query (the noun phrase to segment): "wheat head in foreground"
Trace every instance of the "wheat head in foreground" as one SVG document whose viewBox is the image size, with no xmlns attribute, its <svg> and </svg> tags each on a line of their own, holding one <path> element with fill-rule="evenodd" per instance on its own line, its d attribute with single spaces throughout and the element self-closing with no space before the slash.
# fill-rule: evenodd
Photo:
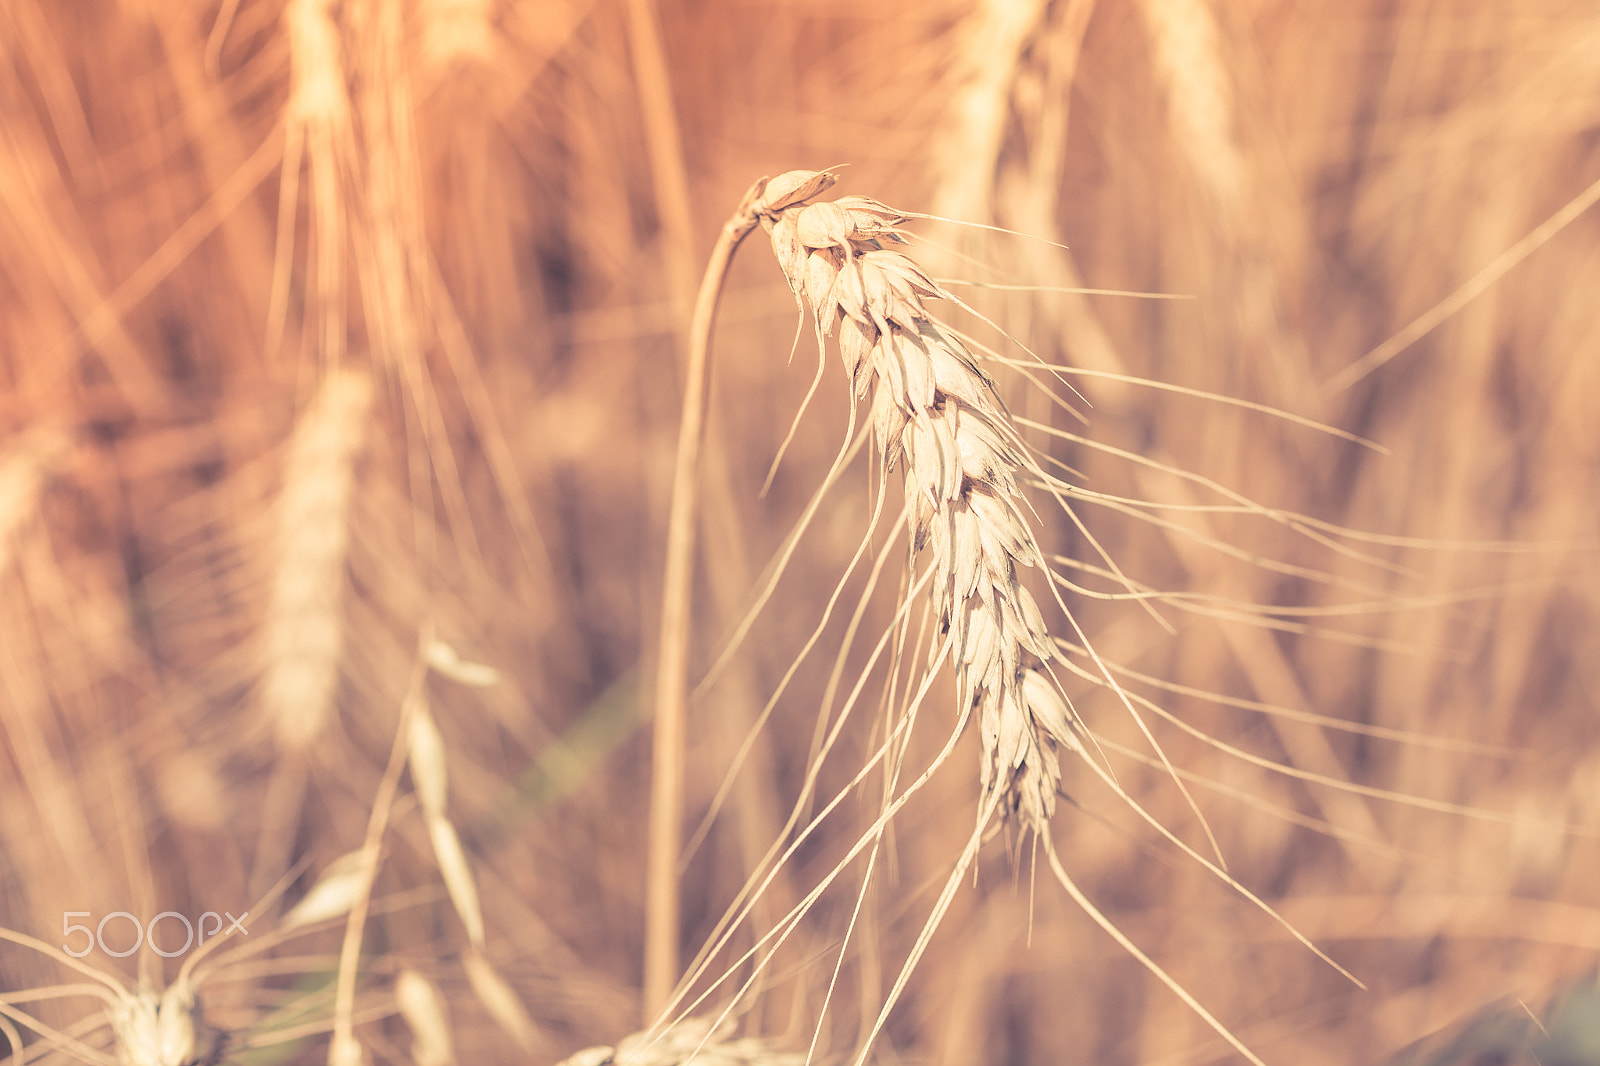
<svg viewBox="0 0 1600 1066">
<path fill-rule="evenodd" d="M 912 217 L 864 195 L 817 201 L 836 179 L 827 172 L 795 171 L 757 182 L 726 227 L 711 260 L 691 336 L 691 387 L 704 370 L 711 316 L 731 252 L 758 225 L 764 228 L 802 315 L 809 308 L 821 352 L 834 337 L 850 381 L 850 421 L 842 460 L 861 426 L 871 436 L 880 483 L 902 470 L 914 596 L 926 592 L 935 632 L 913 709 L 946 661 L 954 669 L 958 704 L 952 736 L 920 779 L 891 802 L 844 862 L 881 837 L 889 820 L 951 752 L 974 717 L 981 735 L 977 825 L 859 1052 L 862 1063 L 984 840 L 1003 824 L 1036 841 L 1057 881 L 1083 911 L 1250 1061 L 1261 1061 L 1094 906 L 1062 865 L 1048 831 L 1061 783 L 1063 752 L 1074 755 L 1155 830 L 1286 927 L 1270 907 L 1163 826 L 1117 784 L 1057 678 L 1057 667 L 1112 690 L 1137 722 L 1140 715 L 1092 647 L 1057 590 L 1059 580 L 1034 533 L 1024 487 L 1047 491 L 1069 516 L 1070 485 L 1044 471 L 966 340 L 928 310 L 933 299 L 966 307 L 899 249 L 909 242 L 899 227 Z M 1021 575 L 1030 567 L 1040 573 L 1077 641 L 1058 644 Z M 1066 659 L 1062 647 L 1079 647 L 1094 669 Z M 1347 976 L 1345 971 L 1291 928 L 1289 933 Z M 1139 727 L 1158 755 L 1161 749 L 1141 720 Z M 674 491 L 674 514 L 680 509 L 682 480 Z M 1178 790 L 1188 793 L 1161 754 Z M 684 425 L 698 416 L 688 402 Z M 692 466 L 680 451 L 679 473 Z M 910 729 L 911 714 L 893 732 Z"/>
<path fill-rule="evenodd" d="M 924 301 L 946 293 L 907 256 L 889 246 L 905 242 L 895 228 L 908 218 L 871 198 L 850 195 L 831 202 L 808 202 L 835 181 L 832 174 L 797 171 L 768 182 L 759 215 L 792 292 L 809 304 L 822 338 L 835 334 L 851 385 L 852 427 L 861 403 L 868 403 L 874 442 L 883 474 L 903 465 L 913 547 L 930 553 L 929 597 L 943 643 L 931 669 L 947 654 L 956 668 L 961 727 L 974 715 L 981 729 L 981 809 L 1019 820 L 1024 830 L 1042 832 L 1054 810 L 1060 777 L 1058 748 L 1083 752 L 1072 709 L 1047 670 L 1055 651 L 1038 605 L 1018 577 L 1019 569 L 1044 565 L 1017 482 L 1026 467 L 1023 446 L 990 380 L 961 341 L 930 315 Z"/>
</svg>

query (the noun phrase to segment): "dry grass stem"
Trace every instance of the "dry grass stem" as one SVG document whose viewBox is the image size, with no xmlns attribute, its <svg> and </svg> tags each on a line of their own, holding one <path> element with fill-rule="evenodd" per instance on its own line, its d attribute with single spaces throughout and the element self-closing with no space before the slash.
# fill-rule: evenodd
<svg viewBox="0 0 1600 1066">
<path fill-rule="evenodd" d="M 652 1017 L 666 1004 L 678 976 L 678 861 L 682 838 L 684 751 L 687 708 L 691 586 L 698 518 L 701 449 L 704 442 L 710 367 L 711 327 L 733 253 L 758 222 L 751 209 L 757 189 L 752 189 L 735 217 L 726 224 L 713 251 L 697 297 L 690 328 L 690 346 L 674 470 L 663 585 L 661 624 L 656 666 L 649 845 L 646 876 L 646 1014 Z"/>
</svg>

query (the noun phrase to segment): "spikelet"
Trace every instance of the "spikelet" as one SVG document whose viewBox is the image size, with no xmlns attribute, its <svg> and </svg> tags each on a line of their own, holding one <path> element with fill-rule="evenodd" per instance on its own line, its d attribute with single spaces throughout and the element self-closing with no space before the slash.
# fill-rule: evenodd
<svg viewBox="0 0 1600 1066">
<path fill-rule="evenodd" d="M 366 889 L 367 877 L 364 851 L 358 849 L 343 855 L 333 861 L 322 876 L 284 918 L 281 927 L 286 930 L 316 923 L 348 912 Z"/>
<path fill-rule="evenodd" d="M 864 402 L 884 473 L 902 466 L 914 548 L 932 557 L 931 601 L 956 672 L 961 709 L 977 717 L 983 741 L 980 774 L 985 801 L 997 793 L 1001 812 L 1039 830 L 1053 813 L 1060 774 L 1058 748 L 1082 751 L 1073 711 L 1046 669 L 1056 654 L 1041 612 L 1018 575 L 1025 568 L 1045 565 L 1030 529 L 1018 479 L 1028 467 L 1021 442 L 989 379 L 964 345 L 927 311 L 926 301 L 945 296 L 939 285 L 892 245 L 904 243 L 896 228 L 906 216 L 870 198 L 850 195 L 831 202 L 807 202 L 833 182 L 820 173 L 801 171 L 773 178 L 755 208 L 793 292 L 810 306 L 819 334 L 834 336 L 851 383 L 852 416 Z"/>
<path fill-rule="evenodd" d="M 346 1033 L 338 1033 L 331 1039 L 327 1060 L 328 1066 L 366 1066 L 371 1060 L 365 1048 L 354 1036 Z"/>
<path fill-rule="evenodd" d="M 412 1059 L 415 1066 L 448 1066 L 456 1060 L 445 1005 L 437 988 L 426 978 L 414 970 L 407 968 L 402 970 L 397 981 L 395 995 L 398 1009 L 413 1034 Z"/>
<path fill-rule="evenodd" d="M 474 880 L 458 836 L 449 820 L 445 816 L 429 814 L 426 820 L 431 844 L 449 895 L 466 928 L 471 944 L 482 947 L 485 938 L 484 922 Z"/>
<path fill-rule="evenodd" d="M 38 513 L 39 500 L 46 481 L 70 446 L 70 439 L 60 433 L 44 430 L 35 430 L 12 437 L 0 451 L 0 572 L 6 569 L 14 555 L 16 542 L 25 525 Z"/>
<path fill-rule="evenodd" d="M 289 121 L 300 123 L 324 123 L 336 128 L 347 127 L 350 119 L 349 106 L 340 54 L 338 28 L 332 16 L 333 0 L 291 0 L 284 14 L 291 56 L 291 86 L 288 108 Z"/>
<path fill-rule="evenodd" d="M 410 718 L 408 742 L 408 760 L 418 797 L 426 816 L 443 818 L 448 792 L 447 762 L 442 737 L 424 698 L 418 696 Z"/>
<path fill-rule="evenodd" d="M 425 650 L 425 659 L 431 669 L 461 684 L 471 687 L 486 687 L 496 684 L 501 680 L 499 670 L 487 665 L 462 659 L 453 647 L 439 640 L 431 640 Z"/>
<path fill-rule="evenodd" d="M 362 448 L 371 400 L 371 383 L 364 373 L 342 369 L 329 374 L 292 434 L 275 517 L 275 552 L 267 612 L 262 634 L 263 676 L 260 689 L 260 703 L 282 751 L 301 752 L 321 735 L 333 711 L 344 638 L 342 610 L 350 502 L 355 482 L 355 463 Z"/>
<path fill-rule="evenodd" d="M 194 989 L 185 981 L 179 980 L 160 993 L 148 988 L 118 994 L 116 1003 L 108 1012 L 119 1063 L 123 1066 L 186 1066 L 211 1055 L 206 1045 L 216 1038 L 200 1022 Z"/>
<path fill-rule="evenodd" d="M 489 65 L 495 57 L 495 32 L 490 22 L 491 0 L 420 0 L 417 10 L 424 65 L 429 69 L 442 72 L 457 64 L 472 65 Z"/>
<path fill-rule="evenodd" d="M 163 810 L 177 823 L 187 827 L 211 831 L 221 830 L 226 824 L 232 811 L 232 802 L 222 773 L 209 752 L 196 748 L 185 747 L 175 749 L 164 756 L 155 783 Z"/>
<path fill-rule="evenodd" d="M 339 366 L 347 346 L 347 325 L 344 305 L 346 236 L 346 185 L 356 142 L 340 37 L 332 0 L 291 0 L 283 14 L 291 65 L 290 93 L 285 115 L 284 160 L 280 175 L 277 241 L 269 299 L 267 353 L 278 352 L 289 307 L 292 253 L 302 160 L 309 160 L 310 194 L 310 242 L 314 258 L 308 276 L 308 318 L 314 323 L 315 347 L 328 365 Z"/>
<path fill-rule="evenodd" d="M 1231 74 L 1222 60 L 1222 35 L 1212 8 L 1203 0 L 1141 0 L 1139 5 L 1151 36 L 1154 65 L 1167 91 L 1168 110 L 1174 136 L 1224 223 L 1235 224 L 1247 208 L 1248 167 L 1233 130 L 1234 100 Z"/>
<path fill-rule="evenodd" d="M 496 1023 L 526 1051 L 531 1052 L 537 1044 L 538 1032 L 526 1009 L 515 992 L 480 952 L 470 948 L 464 956 L 464 968 L 475 995 Z"/>
<path fill-rule="evenodd" d="M 447 761 L 442 737 L 425 699 L 419 693 L 410 709 L 407 754 L 434 854 L 449 895 L 466 928 L 472 945 L 480 949 L 485 943 L 485 927 L 475 881 L 459 837 L 447 815 L 448 784 Z M 498 679 L 498 673 L 488 666 L 461 660 L 452 647 L 435 640 L 428 643 L 424 654 L 430 666 L 457 680 L 467 676 L 470 684 L 489 684 Z"/>
</svg>

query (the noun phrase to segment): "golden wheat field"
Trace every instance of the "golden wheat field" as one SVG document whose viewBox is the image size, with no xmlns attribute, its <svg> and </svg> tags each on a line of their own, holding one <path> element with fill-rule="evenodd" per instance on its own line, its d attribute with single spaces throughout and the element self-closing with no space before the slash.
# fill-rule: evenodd
<svg viewBox="0 0 1600 1066">
<path fill-rule="evenodd" d="M 91 0 L 0 0 L 0 1060 L 93 1066 L 854 1064 L 1600 1064 L 1600 213 L 1600 8 L 1549 0 Z M 708 261 L 722 294 L 714 322 L 693 314 Z M 729 261 L 728 219 L 751 232 Z"/>
</svg>

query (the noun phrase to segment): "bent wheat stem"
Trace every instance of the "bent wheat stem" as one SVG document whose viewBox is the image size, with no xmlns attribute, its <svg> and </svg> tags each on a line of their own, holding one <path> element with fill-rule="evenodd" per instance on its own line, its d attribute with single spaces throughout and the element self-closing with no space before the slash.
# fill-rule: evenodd
<svg viewBox="0 0 1600 1066">
<path fill-rule="evenodd" d="M 652 1015 L 666 1003 L 677 977 L 679 900 L 677 866 L 682 832 L 684 756 L 691 590 L 695 544 L 699 456 L 705 425 L 706 396 L 709 385 L 711 328 L 732 254 L 759 221 L 754 209 L 765 183 L 757 182 L 747 194 L 738 212 L 723 227 L 702 281 L 691 322 L 690 347 L 669 517 L 658 650 L 652 761 L 652 779 L 646 885 L 645 989 L 646 1013 Z"/>
</svg>

